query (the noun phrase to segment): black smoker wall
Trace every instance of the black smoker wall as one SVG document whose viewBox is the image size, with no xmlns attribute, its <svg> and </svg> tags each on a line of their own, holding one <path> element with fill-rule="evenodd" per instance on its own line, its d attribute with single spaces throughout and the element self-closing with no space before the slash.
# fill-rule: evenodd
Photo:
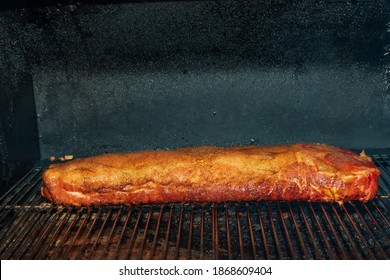
<svg viewBox="0 0 390 280">
<path fill-rule="evenodd" d="M 67 154 L 82 156 L 105 152 L 196 145 L 276 144 L 303 141 L 324 142 L 350 148 L 389 147 L 390 131 L 390 92 L 389 88 L 390 12 L 388 1 L 265 1 L 202 1 L 121 3 L 102 5 L 53 5 L 28 9 L 5 10 L 1 12 L 3 43 L 19 50 L 25 62 L 24 69 L 31 77 L 35 98 L 40 150 L 42 159 Z"/>
<path fill-rule="evenodd" d="M 16 34 L 14 28 L 19 24 L 15 24 L 10 20 L 1 14 L 0 19 L 0 194 L 2 193 L 36 163 L 40 158 L 38 137 L 32 78 L 31 72 L 29 72 L 24 50 L 20 44 L 20 40 Z"/>
</svg>

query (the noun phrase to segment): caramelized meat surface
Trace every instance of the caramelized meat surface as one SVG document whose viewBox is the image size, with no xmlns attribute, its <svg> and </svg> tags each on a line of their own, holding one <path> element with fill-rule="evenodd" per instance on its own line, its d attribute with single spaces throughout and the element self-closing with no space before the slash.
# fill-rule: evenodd
<svg viewBox="0 0 390 280">
<path fill-rule="evenodd" d="M 43 175 L 42 195 L 57 204 L 81 206 L 119 204 L 162 203 L 177 202 L 212 202 L 266 200 L 294 200 L 336 202 L 356 200 L 365 202 L 375 197 L 378 187 L 379 170 L 363 152 L 359 155 L 347 150 L 322 144 L 296 144 L 292 145 L 260 147 L 256 146 L 216 147 L 210 146 L 183 148 L 173 150 L 145 151 L 122 154 L 106 154 L 88 158 L 82 158 L 67 162 L 50 165 Z"/>
</svg>

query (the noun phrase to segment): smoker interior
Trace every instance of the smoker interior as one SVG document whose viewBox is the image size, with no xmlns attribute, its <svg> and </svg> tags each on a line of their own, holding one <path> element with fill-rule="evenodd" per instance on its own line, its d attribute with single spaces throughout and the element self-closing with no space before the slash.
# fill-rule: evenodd
<svg viewBox="0 0 390 280">
<path fill-rule="evenodd" d="M 38 0 L 31 1 L 1 1 L 0 6 L 0 205 L 0 255 L 2 259 L 121 258 L 175 259 L 252 258 L 367 259 L 389 259 L 389 214 L 390 64 L 390 3 L 384 0 L 372 1 L 354 0 L 294 1 L 158 1 Z M 353 202 L 342 205 L 296 202 L 245 202 L 221 204 L 165 205 L 143 205 L 91 208 L 71 208 L 56 206 L 40 197 L 41 175 L 50 162 L 50 157 L 60 158 L 69 155 L 80 157 L 112 152 L 125 152 L 146 149 L 163 149 L 199 145 L 276 145 L 296 142 L 321 142 L 371 154 L 382 172 L 380 192 L 374 200 L 366 204 Z"/>
</svg>

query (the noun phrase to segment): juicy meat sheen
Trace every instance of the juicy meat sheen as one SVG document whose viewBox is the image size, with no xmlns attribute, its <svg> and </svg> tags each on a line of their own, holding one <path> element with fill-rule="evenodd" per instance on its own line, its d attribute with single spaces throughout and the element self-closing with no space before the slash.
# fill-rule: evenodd
<svg viewBox="0 0 390 280">
<path fill-rule="evenodd" d="M 260 147 L 256 146 L 216 147 L 210 146 L 183 148 L 173 150 L 145 151 L 122 154 L 107 154 L 86 158 L 82 158 L 63 163 L 50 165 L 43 175 L 42 195 L 57 204 L 83 206 L 96 205 L 184 202 L 211 202 L 265 200 L 294 200 L 340 202 L 355 200 L 366 202 L 375 196 L 378 188 L 378 179 L 380 172 L 369 157 L 362 153 L 358 155 L 350 151 L 322 144 L 295 144 L 293 145 Z"/>
</svg>

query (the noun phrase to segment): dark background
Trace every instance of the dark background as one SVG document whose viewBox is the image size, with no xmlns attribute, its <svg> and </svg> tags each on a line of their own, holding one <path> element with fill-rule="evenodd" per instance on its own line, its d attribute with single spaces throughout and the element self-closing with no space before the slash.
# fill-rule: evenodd
<svg viewBox="0 0 390 280">
<path fill-rule="evenodd" d="M 2 186 L 8 184 L 38 161 L 69 154 L 79 157 L 102 153 L 198 145 L 284 144 L 303 141 L 327 143 L 353 149 L 390 147 L 390 6 L 388 1 L 264 1 L 33 1 L 5 2 L 0 5 L 0 154 L 1 164 L 0 173 Z"/>
</svg>

